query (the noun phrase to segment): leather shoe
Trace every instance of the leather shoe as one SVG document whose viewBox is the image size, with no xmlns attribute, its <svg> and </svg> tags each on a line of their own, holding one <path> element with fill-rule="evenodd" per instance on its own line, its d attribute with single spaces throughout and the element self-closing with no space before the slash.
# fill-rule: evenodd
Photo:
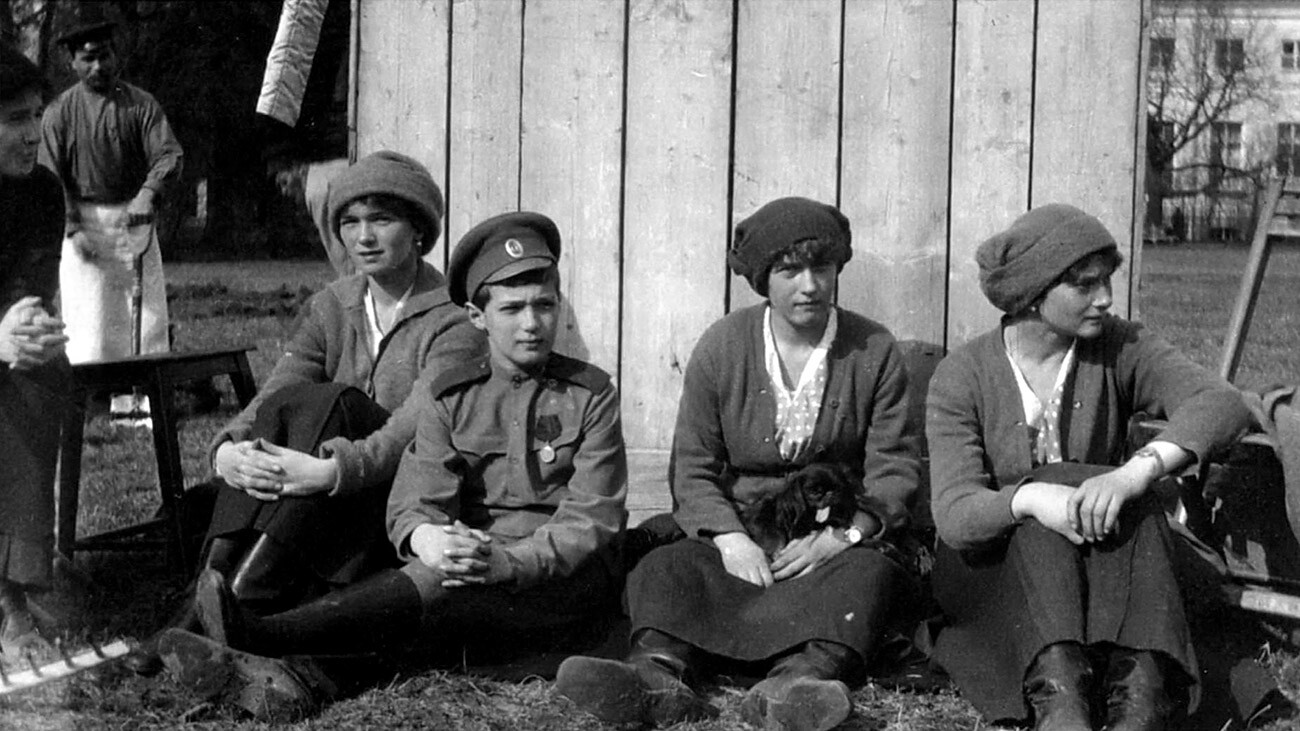
<svg viewBox="0 0 1300 731">
<path fill-rule="evenodd" d="M 1065 642 L 1049 645 L 1040 652 L 1027 671 L 1023 686 L 1023 694 L 1034 712 L 1035 731 L 1092 731 L 1090 696 L 1092 689 L 1094 675 L 1091 663 L 1084 648 L 1076 643 Z"/>
<path fill-rule="evenodd" d="M 242 708 L 260 720 L 271 722 L 291 722 L 318 712 L 324 702 L 337 695 L 337 687 L 309 660 L 297 658 L 268 658 L 232 649 L 205 637 L 180 629 L 167 629 L 159 640 L 160 656 L 173 678 L 182 686 L 204 700 Z"/>
<path fill-rule="evenodd" d="M 719 715 L 719 711 L 672 673 L 644 657 L 625 661 L 583 656 L 575 656 L 566 659 L 559 667 L 555 684 L 556 690 L 584 710 L 606 722 L 618 724 L 643 723 L 655 726 L 668 726 L 683 722 L 710 719 Z"/>
</svg>

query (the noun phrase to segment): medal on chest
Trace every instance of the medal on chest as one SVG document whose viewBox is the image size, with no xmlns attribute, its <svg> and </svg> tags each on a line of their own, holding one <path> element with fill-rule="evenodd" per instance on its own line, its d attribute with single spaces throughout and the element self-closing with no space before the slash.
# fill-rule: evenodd
<svg viewBox="0 0 1300 731">
<path fill-rule="evenodd" d="M 543 463 L 550 464 L 556 460 L 556 450 L 551 443 L 561 435 L 561 422 L 558 414 L 540 414 L 536 422 L 534 434 L 536 438 L 544 443 L 538 452 L 538 457 Z"/>
</svg>

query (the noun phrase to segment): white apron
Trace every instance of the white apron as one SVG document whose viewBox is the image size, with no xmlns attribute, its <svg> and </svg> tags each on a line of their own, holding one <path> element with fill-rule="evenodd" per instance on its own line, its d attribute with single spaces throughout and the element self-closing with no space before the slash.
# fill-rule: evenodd
<svg viewBox="0 0 1300 731">
<path fill-rule="evenodd" d="M 126 204 L 112 205 L 85 203 L 79 206 L 83 228 L 76 236 L 84 236 L 95 256 L 86 257 L 71 237 L 64 238 L 60 268 L 61 311 L 68 337 L 67 354 L 72 364 L 125 357 L 133 354 L 133 322 L 132 289 L 135 281 L 134 254 L 143 249 L 141 257 L 142 278 L 141 353 L 155 353 L 168 351 L 168 316 L 161 256 L 155 227 L 151 225 L 126 228 Z"/>
</svg>

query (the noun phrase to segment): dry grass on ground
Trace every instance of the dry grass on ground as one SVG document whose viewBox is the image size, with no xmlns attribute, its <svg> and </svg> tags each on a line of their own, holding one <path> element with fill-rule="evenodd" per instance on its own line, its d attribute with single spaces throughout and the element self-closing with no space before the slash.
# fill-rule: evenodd
<svg viewBox="0 0 1300 731">
<path fill-rule="evenodd" d="M 536 729 L 543 731 L 598 729 L 602 726 L 552 694 L 545 679 L 500 680 L 442 669 L 408 675 L 330 707 L 321 716 L 285 727 L 295 729 Z M 325 263 L 261 262 L 247 266 L 218 264 L 169 266 L 178 349 L 197 349 L 253 344 L 253 368 L 261 380 L 280 352 L 305 293 L 320 287 L 330 274 Z M 250 730 L 268 727 L 184 696 L 167 679 L 145 680 L 113 666 L 33 691 L 0 699 L 0 729 L 229 729 Z M 1200 362 L 1215 368 L 1244 257 L 1242 250 L 1191 246 L 1147 250 L 1140 302 L 1141 318 Z M 86 586 L 67 573 L 45 602 L 67 619 L 69 640 L 147 635 L 174 608 L 184 590 L 159 556 L 147 554 L 93 553 L 76 557 L 77 572 L 92 580 Z M 157 507 L 152 454 L 145 433 L 114 429 L 98 416 L 87 427 L 81 523 L 83 533 L 148 517 Z M 1300 383 L 1300 251 L 1285 250 L 1275 255 L 1239 381 L 1248 388 L 1276 382 Z M 967 703 L 947 688 L 931 692 L 895 690 L 871 683 L 854 694 L 858 713 L 845 728 L 861 731 L 973 731 L 987 728 Z M 227 392 L 222 411 L 186 419 L 181 436 L 187 476 L 201 478 L 207 441 L 232 412 L 232 396 Z M 718 720 L 679 727 L 690 731 L 738 731 L 740 689 L 722 684 L 710 692 L 724 712 Z M 1295 655 L 1274 652 L 1269 659 L 1289 693 L 1300 691 L 1300 664 Z M 1283 722 L 1272 729 L 1300 728 Z"/>
</svg>

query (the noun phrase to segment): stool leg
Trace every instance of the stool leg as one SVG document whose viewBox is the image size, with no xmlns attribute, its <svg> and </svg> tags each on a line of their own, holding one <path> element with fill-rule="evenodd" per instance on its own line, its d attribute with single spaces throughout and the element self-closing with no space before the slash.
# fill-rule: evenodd
<svg viewBox="0 0 1300 731">
<path fill-rule="evenodd" d="M 174 411 L 174 384 L 160 372 L 156 381 L 150 386 L 151 414 L 153 425 L 153 436 L 158 466 L 159 484 L 165 517 L 169 525 L 171 535 L 169 561 L 178 573 L 184 573 L 191 564 L 185 540 L 180 502 L 184 489 L 184 479 Z"/>
<path fill-rule="evenodd" d="M 81 471 L 81 459 L 83 444 L 86 395 L 77 389 L 72 395 L 64 420 L 58 470 L 58 512 L 57 551 L 71 562 L 76 548 L 76 525 L 79 506 L 79 491 Z"/>
<path fill-rule="evenodd" d="M 229 373 L 237 398 L 241 407 L 245 407 L 256 396 L 256 383 L 245 351 L 241 351 L 236 354 L 236 371 Z"/>
</svg>

